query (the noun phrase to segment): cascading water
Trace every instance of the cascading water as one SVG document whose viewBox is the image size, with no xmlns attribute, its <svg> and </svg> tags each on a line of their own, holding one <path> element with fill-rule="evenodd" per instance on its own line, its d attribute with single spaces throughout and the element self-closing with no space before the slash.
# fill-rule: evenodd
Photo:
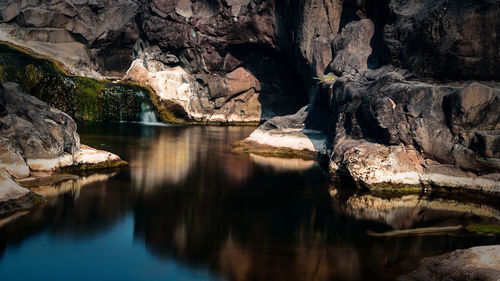
<svg viewBox="0 0 500 281">
<path fill-rule="evenodd" d="M 148 104 L 144 103 L 141 106 L 141 113 L 140 115 L 141 119 L 141 123 L 149 124 L 158 123 L 158 121 L 155 114 L 152 110 Z"/>
<path fill-rule="evenodd" d="M 140 122 L 144 124 L 159 124 L 159 123 L 153 110 L 147 101 L 147 100 L 144 93 L 145 92 L 139 91 L 135 94 L 142 100 L 141 107 L 140 118 Z"/>
</svg>

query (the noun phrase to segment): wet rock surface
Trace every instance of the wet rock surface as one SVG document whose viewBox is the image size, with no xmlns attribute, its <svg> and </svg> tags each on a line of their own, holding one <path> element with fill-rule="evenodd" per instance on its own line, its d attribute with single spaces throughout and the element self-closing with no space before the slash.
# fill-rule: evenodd
<svg viewBox="0 0 500 281">
<path fill-rule="evenodd" d="M 478 247 L 462 250 L 458 250 L 454 252 L 440 256 L 431 258 L 427 258 L 422 261 L 422 266 L 414 272 L 403 276 L 397 279 L 402 281 L 433 280 L 490 280 L 492 281 L 500 279 L 500 245 Z"/>
<path fill-rule="evenodd" d="M 285 157 L 290 156 L 298 156 L 302 158 L 310 158 L 314 159 L 328 154 L 326 145 L 327 135 L 323 128 L 326 128 L 325 123 L 327 119 L 327 112 L 319 108 L 310 105 L 303 108 L 295 114 L 286 116 L 280 116 L 272 118 L 264 123 L 247 138 L 243 141 L 236 144 L 238 151 L 249 152 L 259 154 L 277 154 Z M 297 153 L 292 152 L 297 150 Z"/>
</svg>

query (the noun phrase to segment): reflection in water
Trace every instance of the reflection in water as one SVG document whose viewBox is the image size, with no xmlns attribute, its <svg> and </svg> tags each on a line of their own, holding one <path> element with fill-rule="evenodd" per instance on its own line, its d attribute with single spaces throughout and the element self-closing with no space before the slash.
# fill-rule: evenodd
<svg viewBox="0 0 500 281">
<path fill-rule="evenodd" d="M 163 184 L 178 184 L 187 177 L 190 168 L 195 160 L 192 155 L 196 152 L 193 151 L 193 130 L 184 130 L 178 133 L 173 130 L 163 130 L 161 133 L 151 139 L 147 139 L 147 143 L 141 144 L 151 149 L 139 149 L 132 155 L 131 164 L 133 168 L 131 172 L 132 180 L 137 188 L 141 189 L 145 188 L 150 189 L 159 187 Z"/>
<path fill-rule="evenodd" d="M 287 171 L 304 171 L 315 168 L 319 168 L 319 165 L 317 161 L 310 160 L 296 159 L 285 159 L 285 158 L 261 156 L 253 154 L 249 154 L 253 162 L 258 164 L 266 168 L 273 169 L 280 172 Z"/>
<path fill-rule="evenodd" d="M 348 198 L 345 204 L 337 206 L 339 212 L 343 212 L 358 219 L 362 219 L 376 221 L 390 226 L 395 229 L 405 229 L 422 227 L 462 225 L 465 222 L 472 222 L 484 224 L 498 222 L 500 221 L 500 210 L 481 204 L 466 202 L 461 202 L 439 198 L 431 198 L 427 196 L 411 195 L 387 198 L 382 198 L 371 195 L 363 194 L 365 195 L 354 195 Z"/>
<path fill-rule="evenodd" d="M 0 275 L 9 280 L 24 280 L 32 278 L 24 269 L 28 264 L 31 272 L 41 273 L 44 278 L 82 280 L 96 279 L 153 280 L 163 279 L 174 280 L 381 280 L 393 279 L 416 268 L 420 259 L 459 248 L 498 243 L 499 238 L 467 236 L 393 237 L 376 238 L 365 235 L 367 230 L 382 232 L 391 229 L 476 222 L 499 222 L 498 208 L 449 200 L 415 196 L 397 197 L 383 197 L 345 192 L 343 188 L 332 189 L 324 172 L 316 162 L 278 159 L 231 153 L 231 142 L 245 138 L 254 128 L 238 127 L 152 127 L 128 124 L 84 124 L 80 129 L 83 143 L 109 150 L 122 156 L 131 165 L 109 173 L 92 175 L 54 187 L 38 190 L 48 196 L 47 202 L 25 214 L 12 218 L 4 218 L 0 233 Z M 64 274 L 50 271 L 51 264 L 58 264 Z"/>
<path fill-rule="evenodd" d="M 98 182 L 104 182 L 108 180 L 112 177 L 118 173 L 114 172 L 116 173 L 100 174 L 98 173 L 86 176 L 81 176 L 75 179 L 67 180 L 60 183 L 45 186 L 41 186 L 30 189 L 34 192 L 46 198 L 49 197 L 56 197 L 63 194 L 71 193 L 74 199 L 78 199 L 80 192 L 81 188 L 87 185 L 94 184 Z"/>
</svg>

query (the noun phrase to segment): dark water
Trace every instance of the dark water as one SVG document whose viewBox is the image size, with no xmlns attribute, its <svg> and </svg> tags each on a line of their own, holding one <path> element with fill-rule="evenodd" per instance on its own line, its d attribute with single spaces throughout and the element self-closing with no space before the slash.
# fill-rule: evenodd
<svg viewBox="0 0 500 281">
<path fill-rule="evenodd" d="M 317 163 L 298 160 L 284 160 L 231 153 L 231 142 L 246 137 L 254 128 L 243 127 L 155 127 L 132 124 L 91 124 L 80 124 L 82 143 L 117 153 L 130 163 L 129 167 L 86 175 L 79 180 L 39 189 L 49 200 L 35 209 L 0 220 L 0 280 L 303 280 L 392 280 L 417 268 L 421 258 L 477 245 L 499 244 L 499 238 L 457 234 L 414 237 L 373 237 L 366 234 L 367 229 L 380 232 L 401 228 L 466 224 L 471 222 L 498 223 L 500 213 L 494 205 L 483 205 L 429 196 L 424 200 L 417 195 L 404 197 L 377 197 L 330 184 L 326 175 Z M 419 202 L 412 208 L 404 207 L 415 200 Z"/>
</svg>

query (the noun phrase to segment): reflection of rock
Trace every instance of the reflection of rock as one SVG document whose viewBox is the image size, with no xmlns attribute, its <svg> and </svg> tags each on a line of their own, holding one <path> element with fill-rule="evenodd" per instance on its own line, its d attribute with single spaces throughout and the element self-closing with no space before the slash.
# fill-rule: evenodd
<svg viewBox="0 0 500 281">
<path fill-rule="evenodd" d="M 19 211 L 5 218 L 0 219 L 0 229 L 4 226 L 9 224 L 10 223 L 23 216 L 29 213 L 29 211 Z"/>
<path fill-rule="evenodd" d="M 170 131 L 162 131 L 164 133 L 154 137 L 152 141 L 147 145 L 152 148 L 149 150 L 138 150 L 132 157 L 132 163 L 135 163 L 132 170 L 132 179 L 138 188 L 147 187 L 152 189 L 160 186 L 163 184 L 177 184 L 184 180 L 188 174 L 195 160 L 193 156 L 197 154 L 192 143 L 195 139 L 192 135 L 194 130 L 181 130 L 180 134 L 175 134 Z"/>
<path fill-rule="evenodd" d="M 231 127 L 199 126 L 184 127 L 178 126 L 165 130 L 161 129 L 157 130 L 153 127 L 145 128 L 152 135 L 141 140 L 141 145 L 149 149 L 137 149 L 129 157 L 133 166 L 131 170 L 132 180 L 137 188 L 146 187 L 151 190 L 164 185 L 175 185 L 184 183 L 191 174 L 198 176 L 197 171 L 204 168 L 198 166 L 204 163 L 211 163 L 207 168 L 214 171 L 223 170 L 226 174 L 218 176 L 222 179 L 238 182 L 243 182 L 252 172 L 249 161 L 240 161 L 241 155 L 230 153 L 221 159 L 221 153 L 231 148 L 228 142 L 248 135 L 252 128 L 239 126 Z M 218 144 L 206 142 L 210 140 Z M 212 174 L 210 178 L 216 176 Z M 224 168 L 219 167 L 221 164 Z"/>
<path fill-rule="evenodd" d="M 388 225 L 395 229 L 403 229 L 412 228 L 424 224 L 437 223 L 441 220 L 460 220 L 464 218 L 482 218 L 486 220 L 500 221 L 500 210 L 489 207 L 485 205 L 441 199 L 435 199 L 423 196 L 413 195 L 409 195 L 401 197 L 386 198 L 382 198 L 370 195 L 353 195 L 342 206 L 341 211 L 350 216 L 360 219 L 370 220 L 380 222 Z"/>
<path fill-rule="evenodd" d="M 34 192 L 42 196 L 47 197 L 54 197 L 63 194 L 71 192 L 77 198 L 81 188 L 87 185 L 93 184 L 99 182 L 103 182 L 108 180 L 117 173 L 112 174 L 95 174 L 88 176 L 76 177 L 78 178 L 68 180 L 58 183 L 50 185 L 36 187 L 31 189 Z"/>
<path fill-rule="evenodd" d="M 478 247 L 462 250 L 458 250 L 454 252 L 436 257 L 427 258 L 422 261 L 422 266 L 414 272 L 397 279 L 401 281 L 417 281 L 450 280 L 461 281 L 472 280 L 495 281 L 500 280 L 500 245 Z"/>
<path fill-rule="evenodd" d="M 271 168 L 277 171 L 304 171 L 319 166 L 317 162 L 313 160 L 305 160 L 297 158 L 285 159 L 287 158 L 271 157 L 261 156 L 253 154 L 249 154 L 253 162 L 261 166 Z"/>
</svg>

